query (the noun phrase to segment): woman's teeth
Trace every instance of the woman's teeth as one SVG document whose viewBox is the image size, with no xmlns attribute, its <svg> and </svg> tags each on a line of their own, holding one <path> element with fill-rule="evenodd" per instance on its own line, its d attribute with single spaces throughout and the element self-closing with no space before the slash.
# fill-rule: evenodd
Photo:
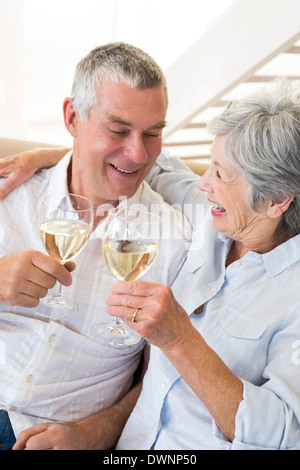
<svg viewBox="0 0 300 470">
<path fill-rule="evenodd" d="M 216 212 L 226 212 L 225 208 L 220 205 L 216 203 L 211 203 L 212 205 L 213 210 Z"/>
</svg>

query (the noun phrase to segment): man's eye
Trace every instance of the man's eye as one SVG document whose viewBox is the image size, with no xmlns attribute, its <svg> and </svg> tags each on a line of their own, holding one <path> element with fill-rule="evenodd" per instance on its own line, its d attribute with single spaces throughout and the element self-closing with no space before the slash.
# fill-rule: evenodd
<svg viewBox="0 0 300 470">
<path fill-rule="evenodd" d="M 116 130 L 110 129 L 110 132 L 114 133 L 112 134 L 123 135 L 127 133 L 127 131 L 123 130 Z"/>
<path fill-rule="evenodd" d="M 161 136 L 161 134 L 159 133 L 154 133 L 156 134 L 152 133 L 147 133 L 143 134 L 147 137 L 154 138 L 160 138 Z"/>
<path fill-rule="evenodd" d="M 221 176 L 219 172 L 220 171 L 216 171 L 216 176 L 221 179 Z"/>
</svg>

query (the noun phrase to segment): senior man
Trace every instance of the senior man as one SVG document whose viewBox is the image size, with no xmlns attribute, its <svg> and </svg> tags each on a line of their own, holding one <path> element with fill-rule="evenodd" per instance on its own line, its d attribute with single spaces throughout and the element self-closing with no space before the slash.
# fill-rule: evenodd
<svg viewBox="0 0 300 470">
<path fill-rule="evenodd" d="M 169 205 L 143 181 L 160 153 L 167 106 L 167 89 L 164 75 L 154 60 L 141 50 L 123 43 L 114 43 L 94 49 L 77 65 L 71 98 L 66 98 L 63 105 L 65 126 L 73 138 L 73 149 L 54 167 L 35 175 L 0 203 L 0 309 L 0 368 L 1 382 L 0 387 L 1 449 L 11 449 L 19 432 L 37 423 L 54 422 L 72 423 L 96 415 L 97 427 L 92 447 L 109 448 L 115 444 L 139 393 L 139 386 L 133 386 L 135 374 L 140 364 L 145 343 L 144 339 L 124 350 L 104 345 L 94 339 L 90 333 L 92 325 L 108 319 L 105 301 L 115 280 L 106 266 L 101 247 L 101 221 L 104 212 L 98 207 L 138 204 L 148 208 L 154 204 L 172 225 L 173 240 L 162 240 L 160 252 L 152 271 L 156 279 L 165 284 L 172 283 L 184 260 L 186 247 L 183 235 L 189 227 L 183 216 Z M 65 266 L 46 255 L 40 237 L 39 214 L 43 197 L 54 192 L 73 193 L 88 197 L 95 206 L 94 230 L 87 245 L 74 264 Z M 40 316 L 35 307 L 57 280 L 61 283 L 68 296 L 73 298 L 80 307 L 75 316 L 57 321 L 49 311 L 49 317 Z M 55 448 L 51 440 L 51 428 L 45 427 L 36 439 L 46 438 L 48 448 Z M 144 277 L 151 279 L 151 272 Z"/>
</svg>

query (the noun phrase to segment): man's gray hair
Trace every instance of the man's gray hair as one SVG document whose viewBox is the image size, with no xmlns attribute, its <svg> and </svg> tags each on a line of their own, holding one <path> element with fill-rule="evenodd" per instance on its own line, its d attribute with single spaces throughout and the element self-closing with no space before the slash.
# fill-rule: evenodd
<svg viewBox="0 0 300 470">
<path fill-rule="evenodd" d="M 161 69 L 155 61 L 146 53 L 140 49 L 131 45 L 121 42 L 117 42 L 98 47 L 93 50 L 84 58 L 79 62 L 76 68 L 72 90 L 73 105 L 79 114 L 81 120 L 87 120 L 91 109 L 96 105 L 99 89 L 102 79 L 108 79 L 116 82 L 123 81 L 131 87 L 142 90 L 150 88 L 163 87 L 165 91 L 167 100 L 167 88 L 166 79 Z"/>
<path fill-rule="evenodd" d="M 229 134 L 225 146 L 225 156 L 231 163 L 243 173 L 251 186 L 250 203 L 253 209 L 258 211 L 265 201 L 281 202 L 287 197 L 294 198 L 289 208 L 283 215 L 282 221 L 276 235 L 280 239 L 288 238 L 300 233 L 300 81 L 294 81 L 284 78 L 275 81 L 269 86 L 249 95 L 244 99 L 237 100 L 230 103 L 222 114 L 211 120 L 208 126 L 208 131 L 214 135 L 221 134 Z"/>
</svg>

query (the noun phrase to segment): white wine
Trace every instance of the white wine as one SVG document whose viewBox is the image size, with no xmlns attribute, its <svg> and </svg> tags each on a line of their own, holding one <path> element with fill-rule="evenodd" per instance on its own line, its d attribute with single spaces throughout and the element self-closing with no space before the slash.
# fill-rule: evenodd
<svg viewBox="0 0 300 470">
<path fill-rule="evenodd" d="M 155 259 L 158 252 L 158 244 L 153 242 L 145 241 L 129 241 L 118 240 L 114 241 L 105 241 L 103 244 L 103 251 L 108 266 L 115 277 L 119 280 L 131 281 L 139 278 L 150 268 Z"/>
<path fill-rule="evenodd" d="M 44 246 L 50 256 L 60 262 L 64 263 L 74 258 L 84 247 L 90 235 L 91 229 L 90 225 L 80 220 L 60 219 L 52 219 L 52 220 L 45 222 L 40 225 L 41 235 Z"/>
</svg>

